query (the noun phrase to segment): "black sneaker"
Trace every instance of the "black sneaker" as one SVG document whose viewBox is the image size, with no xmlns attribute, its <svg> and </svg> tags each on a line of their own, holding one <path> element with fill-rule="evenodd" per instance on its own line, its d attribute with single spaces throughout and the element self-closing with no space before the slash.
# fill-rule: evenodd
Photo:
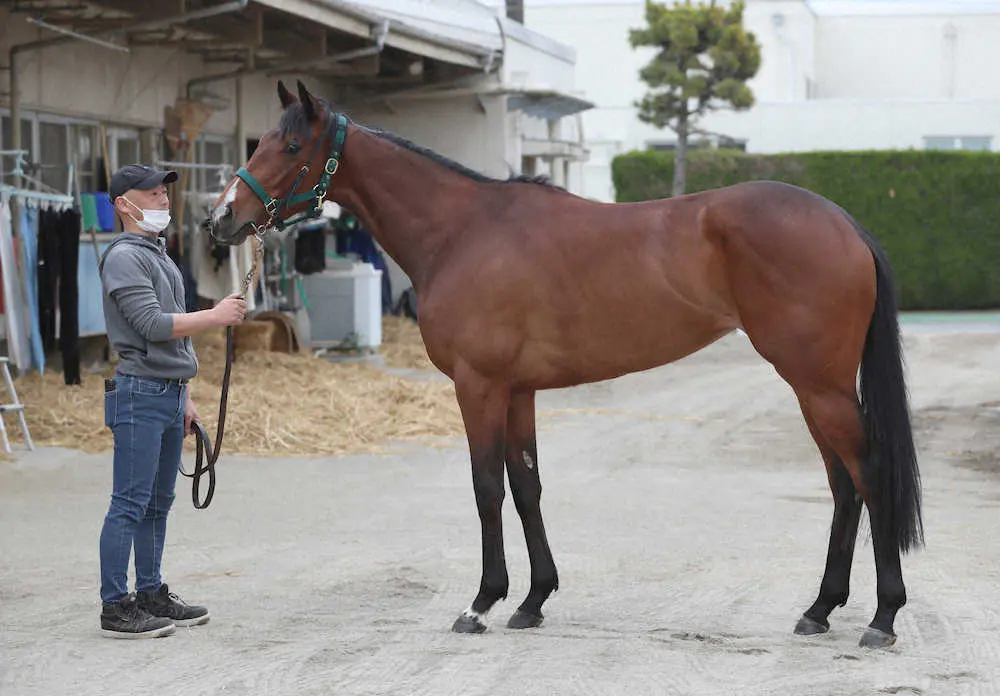
<svg viewBox="0 0 1000 696">
<path fill-rule="evenodd" d="M 129 595 L 118 602 L 104 603 L 102 607 L 101 618 L 101 633 L 107 637 L 128 639 L 153 638 L 166 636 L 175 632 L 175 623 L 168 618 L 157 617 L 152 615 L 139 606 L 134 595 Z"/>
<path fill-rule="evenodd" d="M 164 582 L 156 593 L 150 593 L 141 591 L 137 593 L 137 601 L 140 607 L 157 617 L 162 617 L 172 620 L 175 625 L 183 627 L 200 625 L 206 623 L 210 619 L 208 611 L 205 607 L 188 605 L 175 594 L 169 592 L 168 587 Z"/>
</svg>

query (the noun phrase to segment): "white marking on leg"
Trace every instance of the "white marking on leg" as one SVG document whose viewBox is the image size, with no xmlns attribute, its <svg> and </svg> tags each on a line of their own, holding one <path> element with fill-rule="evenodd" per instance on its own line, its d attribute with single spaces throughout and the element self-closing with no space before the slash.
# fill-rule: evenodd
<svg viewBox="0 0 1000 696">
<path fill-rule="evenodd" d="M 464 617 L 477 620 L 481 624 L 485 626 L 489 610 L 481 613 L 473 610 L 471 605 L 462 612 Z"/>
<path fill-rule="evenodd" d="M 534 462 L 532 457 L 527 451 L 523 451 L 523 457 L 526 465 L 528 469 L 534 469 Z"/>
</svg>

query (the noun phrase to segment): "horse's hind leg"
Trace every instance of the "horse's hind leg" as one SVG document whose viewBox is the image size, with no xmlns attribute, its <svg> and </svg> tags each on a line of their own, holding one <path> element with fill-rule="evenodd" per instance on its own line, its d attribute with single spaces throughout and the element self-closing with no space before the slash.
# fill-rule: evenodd
<svg viewBox="0 0 1000 696">
<path fill-rule="evenodd" d="M 523 527 L 531 567 L 531 583 L 528 595 L 507 623 L 510 628 L 530 628 L 540 625 L 543 618 L 541 607 L 551 593 L 558 588 L 557 572 L 547 540 L 540 505 L 541 487 L 537 453 L 535 426 L 535 392 L 517 393 L 512 396 L 507 418 L 506 461 L 507 473 L 513 499 Z"/>
<path fill-rule="evenodd" d="M 850 575 L 862 504 L 862 500 L 851 479 L 850 474 L 837 453 L 828 443 L 816 425 L 805 404 L 801 403 L 802 411 L 810 432 L 819 448 L 826 467 L 829 483 L 834 499 L 834 510 L 825 569 L 818 596 L 812 606 L 805 611 L 795 628 L 795 634 L 808 635 L 826 632 L 829 628 L 828 617 L 834 608 L 845 605 L 849 595 Z"/>
<path fill-rule="evenodd" d="M 840 458 L 854 486 L 868 507 L 871 524 L 877 579 L 878 611 L 861 640 L 863 647 L 880 647 L 894 644 L 896 638 L 893 628 L 895 615 L 906 602 L 906 593 L 901 572 L 899 550 L 885 531 L 884 511 L 882 507 L 883 491 L 873 488 L 864 475 L 862 464 L 870 454 L 857 396 L 852 382 L 850 388 L 813 390 L 806 392 L 799 390 L 800 398 L 818 430 Z M 845 551 L 843 568 L 849 563 Z"/>
</svg>

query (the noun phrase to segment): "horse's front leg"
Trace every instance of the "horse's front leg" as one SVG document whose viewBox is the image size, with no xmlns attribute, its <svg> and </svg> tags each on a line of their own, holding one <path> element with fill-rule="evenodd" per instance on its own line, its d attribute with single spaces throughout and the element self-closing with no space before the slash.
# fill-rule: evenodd
<svg viewBox="0 0 1000 696">
<path fill-rule="evenodd" d="M 470 449 L 473 484 L 482 533 L 482 573 L 479 591 L 473 602 L 454 623 L 452 631 L 463 633 L 480 633 L 486 630 L 485 618 L 492 607 L 499 599 L 506 598 L 509 584 L 503 545 L 501 509 L 504 497 L 504 483 L 503 474 L 507 417 L 510 395 L 508 386 L 485 378 L 462 363 L 455 373 L 456 392 L 466 429 Z"/>
</svg>

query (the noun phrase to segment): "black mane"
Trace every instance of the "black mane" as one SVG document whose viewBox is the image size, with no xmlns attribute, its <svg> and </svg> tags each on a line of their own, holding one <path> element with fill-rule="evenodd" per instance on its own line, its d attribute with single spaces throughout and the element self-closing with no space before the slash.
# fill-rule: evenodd
<svg viewBox="0 0 1000 696">
<path fill-rule="evenodd" d="M 562 190 L 550 182 L 546 176 L 532 176 L 524 175 L 512 176 L 506 179 L 496 179 L 475 171 L 459 163 L 429 149 L 416 144 L 394 133 L 359 126 L 367 132 L 434 161 L 450 170 L 476 181 L 484 183 L 524 183 L 540 185 Z M 279 121 L 279 131 L 282 137 L 293 136 L 308 138 L 311 134 L 310 123 L 301 104 L 296 103 L 285 109 Z M 330 110 L 329 105 L 326 101 L 314 96 L 313 98 L 322 110 Z"/>
</svg>

